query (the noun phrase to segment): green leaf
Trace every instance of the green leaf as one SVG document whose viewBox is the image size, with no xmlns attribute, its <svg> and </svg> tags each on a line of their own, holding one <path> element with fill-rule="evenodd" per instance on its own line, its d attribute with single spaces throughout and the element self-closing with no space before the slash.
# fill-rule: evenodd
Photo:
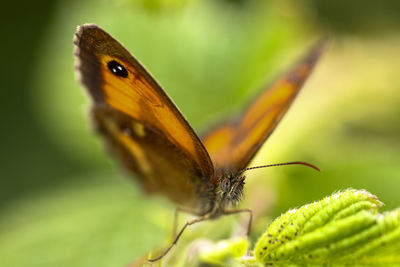
<svg viewBox="0 0 400 267">
<path fill-rule="evenodd" d="M 297 209 L 290 210 L 271 223 L 264 234 L 260 237 L 255 247 L 254 253 L 257 261 L 265 264 L 333 264 L 338 265 L 359 264 L 400 264 L 400 209 L 381 214 L 377 213 L 377 209 L 383 205 L 375 196 L 366 191 L 349 189 L 343 192 L 336 193 L 320 201 L 309 204 Z"/>
<path fill-rule="evenodd" d="M 221 241 L 215 244 L 211 244 L 201 250 L 199 257 L 201 261 L 217 266 L 224 266 L 228 263 L 231 262 L 232 258 L 236 258 L 241 257 L 246 253 L 248 246 L 248 240 L 244 238 L 235 238 L 237 239 L 225 240 Z"/>
</svg>

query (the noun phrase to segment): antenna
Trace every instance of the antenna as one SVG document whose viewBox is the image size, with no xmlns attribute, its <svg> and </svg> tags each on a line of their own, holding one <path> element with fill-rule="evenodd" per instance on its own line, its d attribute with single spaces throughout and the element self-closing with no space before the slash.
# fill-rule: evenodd
<svg viewBox="0 0 400 267">
<path fill-rule="evenodd" d="M 303 165 L 314 169 L 318 171 L 319 172 L 321 172 L 321 170 L 317 167 L 316 166 L 309 163 L 299 161 L 296 161 L 292 162 L 281 163 L 273 164 L 264 165 L 260 166 L 250 167 L 240 170 L 239 173 L 242 173 L 246 171 L 255 169 L 271 167 L 279 166 L 292 165 Z"/>
</svg>

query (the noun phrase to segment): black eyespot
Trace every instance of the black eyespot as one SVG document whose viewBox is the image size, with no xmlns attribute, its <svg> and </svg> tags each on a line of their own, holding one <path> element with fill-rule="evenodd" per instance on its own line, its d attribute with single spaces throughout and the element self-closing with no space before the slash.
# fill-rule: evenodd
<svg viewBox="0 0 400 267">
<path fill-rule="evenodd" d="M 114 60 L 113 60 L 109 62 L 108 63 L 107 65 L 109 69 L 114 75 L 119 76 L 125 78 L 129 77 L 128 76 L 128 72 L 127 71 L 121 64 Z"/>
</svg>

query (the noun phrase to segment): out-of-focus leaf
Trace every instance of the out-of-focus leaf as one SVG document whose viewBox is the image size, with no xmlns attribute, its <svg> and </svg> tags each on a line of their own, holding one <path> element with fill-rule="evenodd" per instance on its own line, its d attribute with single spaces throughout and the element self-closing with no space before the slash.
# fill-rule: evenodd
<svg viewBox="0 0 400 267">
<path fill-rule="evenodd" d="M 207 263 L 220 266 L 224 266 L 232 261 L 233 258 L 237 258 L 242 257 L 246 253 L 248 246 L 248 240 L 244 238 L 237 238 L 230 240 L 224 240 L 217 243 L 204 247 L 200 253 L 200 260 Z"/>
<path fill-rule="evenodd" d="M 172 216 L 153 201 L 148 199 L 132 186 L 128 180 L 117 179 L 113 173 L 104 171 L 95 175 L 98 179 L 97 184 L 83 182 L 79 184 L 72 183 L 59 190 L 46 191 L 36 195 L 31 195 L 11 206 L 0 215 L 0 266 L 15 267 L 22 266 L 26 267 L 35 266 L 47 267 L 56 266 L 125 266 L 161 242 L 163 235 L 163 229 L 169 225 L 159 218 L 170 219 Z M 94 174 L 84 174 L 85 178 Z"/>
</svg>

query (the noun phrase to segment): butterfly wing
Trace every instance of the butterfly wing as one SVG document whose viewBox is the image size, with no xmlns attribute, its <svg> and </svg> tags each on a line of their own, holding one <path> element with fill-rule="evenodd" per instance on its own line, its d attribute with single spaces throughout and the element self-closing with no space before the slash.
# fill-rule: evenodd
<svg viewBox="0 0 400 267">
<path fill-rule="evenodd" d="M 223 124 L 205 135 L 202 140 L 214 164 L 216 170 L 222 170 L 229 169 L 233 171 L 238 171 L 246 167 L 264 142 L 269 137 L 292 103 L 304 83 L 311 73 L 325 46 L 322 42 L 311 50 L 311 52 L 300 61 L 287 73 L 281 77 L 259 95 L 255 99 L 247 108 L 243 115 L 236 119 L 228 123 Z"/>
<path fill-rule="evenodd" d="M 137 175 L 149 192 L 158 192 L 185 206 L 193 206 L 196 201 L 196 189 L 199 183 L 213 178 L 213 165 L 206 150 L 190 126 L 166 94 L 151 76 L 129 52 L 117 41 L 96 25 L 84 25 L 79 27 L 74 39 L 78 73 L 82 82 L 87 89 L 93 101 L 92 114 L 95 126 L 107 141 L 109 147 L 119 158 L 126 167 Z"/>
</svg>

